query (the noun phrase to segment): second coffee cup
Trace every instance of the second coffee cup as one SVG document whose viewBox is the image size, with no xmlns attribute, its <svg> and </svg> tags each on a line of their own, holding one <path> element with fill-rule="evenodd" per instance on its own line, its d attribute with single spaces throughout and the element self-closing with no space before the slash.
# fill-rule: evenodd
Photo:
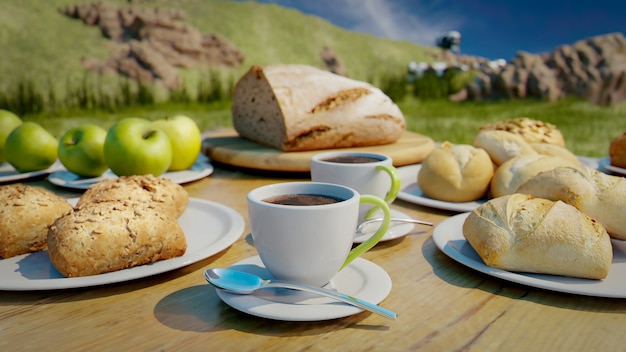
<svg viewBox="0 0 626 352">
<path fill-rule="evenodd" d="M 400 178 L 391 158 L 383 154 L 363 152 L 345 151 L 327 152 L 314 155 L 311 159 L 310 165 L 312 181 L 338 184 L 352 188 L 361 194 L 370 194 L 383 199 L 389 204 L 395 200 L 400 188 Z M 379 208 L 369 204 L 362 204 L 359 209 L 359 222 L 371 217 Z"/>
</svg>

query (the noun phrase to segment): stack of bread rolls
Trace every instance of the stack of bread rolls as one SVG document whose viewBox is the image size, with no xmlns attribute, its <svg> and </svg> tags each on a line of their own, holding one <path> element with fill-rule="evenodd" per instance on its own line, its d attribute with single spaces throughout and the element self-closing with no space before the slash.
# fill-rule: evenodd
<svg viewBox="0 0 626 352">
<path fill-rule="evenodd" d="M 448 196 L 452 192 L 474 195 L 463 200 L 483 198 L 491 199 L 471 212 L 464 224 L 462 233 L 487 265 L 506 270 L 569 276 L 592 279 L 603 279 L 608 273 L 612 259 L 611 239 L 626 240 L 626 179 L 590 169 L 582 164 L 576 156 L 567 149 L 562 135 L 554 125 L 526 118 L 519 118 L 485 126 L 478 131 L 471 147 L 485 152 L 490 159 L 487 167 L 480 152 L 452 153 L 450 143 L 445 142 L 425 159 L 418 175 L 418 183 L 426 195 L 432 198 L 449 201 L 462 201 Z M 484 176 L 492 175 L 485 193 L 475 192 L 478 186 L 484 187 L 485 180 L 476 178 L 475 165 L 479 165 Z M 616 149 L 621 140 L 617 137 L 611 146 Z M 462 146 L 467 151 L 469 146 Z"/>
<path fill-rule="evenodd" d="M 158 178 L 151 175 L 123 177 L 102 181 L 90 187 L 80 198 L 73 212 L 59 218 L 50 226 L 47 239 L 50 260 L 60 273 L 67 277 L 94 275 L 123 269 L 183 255 L 187 246 L 185 236 L 176 218 L 184 212 L 188 202 L 188 195 L 182 186 L 163 178 Z"/>
<path fill-rule="evenodd" d="M 177 219 L 186 209 L 190 197 L 183 187 L 167 179 L 147 175 L 143 176 L 128 176 L 102 181 L 90 187 L 79 199 L 74 207 L 66 200 L 43 188 L 14 184 L 0 187 L 0 257 L 5 258 L 47 249 L 51 262 L 62 275 L 69 277 L 94 275 L 136 266 L 183 255 L 187 247 L 186 239 Z"/>
</svg>

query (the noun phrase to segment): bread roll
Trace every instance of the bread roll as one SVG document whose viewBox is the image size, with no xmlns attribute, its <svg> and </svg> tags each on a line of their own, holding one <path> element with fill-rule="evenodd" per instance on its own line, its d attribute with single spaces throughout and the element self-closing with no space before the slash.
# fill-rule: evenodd
<svg viewBox="0 0 626 352">
<path fill-rule="evenodd" d="M 518 187 L 516 192 L 554 200 L 560 200 L 574 206 L 581 211 L 594 218 L 604 225 L 608 233 L 615 239 L 626 240 L 626 178 L 608 175 L 582 165 L 577 167 L 560 167 L 540 173 L 530 178 Z"/>
<path fill-rule="evenodd" d="M 573 163 L 582 164 L 582 163 L 574 153 L 563 147 L 554 144 L 544 143 L 530 143 L 530 145 L 538 154 L 559 157 L 572 161 Z"/>
<path fill-rule="evenodd" d="M 254 66 L 240 78 L 234 89 L 232 110 L 233 126 L 241 137 L 284 151 L 299 151 L 389 144 L 399 140 L 405 129 L 405 121 L 402 113 L 395 103 L 379 89 L 367 83 L 354 80 L 306 65 L 272 65 L 267 67 Z"/>
<path fill-rule="evenodd" d="M 63 198 L 45 189 L 21 184 L 11 184 L 0 187 L 0 257 L 7 258 L 22 254 L 38 251 L 47 248 L 47 235 L 48 227 L 59 217 L 72 211 L 72 206 Z"/>
<path fill-rule="evenodd" d="M 513 158 L 498 167 L 495 172 L 491 184 L 490 189 L 492 197 L 498 197 L 515 193 L 518 187 L 527 180 L 540 172 L 549 170 L 561 166 L 576 166 L 581 164 L 577 161 L 575 162 L 563 158 L 545 155 L 525 155 Z"/>
<path fill-rule="evenodd" d="M 509 271 L 548 274 L 593 279 L 602 279 L 607 276 L 612 262 L 612 248 L 609 236 L 602 225 L 570 205 L 559 201 L 555 202 L 522 194 L 512 195 L 493 199 L 474 210 L 467 218 L 463 225 L 463 234 L 470 244 L 488 266 Z"/>
<path fill-rule="evenodd" d="M 177 218 L 184 212 L 188 204 L 189 196 L 187 192 L 182 186 L 167 179 L 153 176 L 154 175 L 135 175 L 103 180 L 89 187 L 79 199 L 76 205 L 79 208 L 89 203 L 100 202 L 105 202 L 115 200 L 129 200 L 150 203 L 158 206 L 172 215 Z"/>
<path fill-rule="evenodd" d="M 493 161 L 498 166 L 514 157 L 522 155 L 534 155 L 538 154 L 527 141 L 526 141 L 519 135 L 505 131 L 495 130 L 485 130 L 483 131 L 479 131 L 474 138 L 473 145 L 476 147 L 486 150 Z"/>
<path fill-rule="evenodd" d="M 613 139 L 610 144 L 609 151 L 610 161 L 611 165 L 622 168 L 626 168 L 626 132 L 625 132 Z"/>
<path fill-rule="evenodd" d="M 430 198 L 453 202 L 463 202 L 476 200 L 485 196 L 494 172 L 493 165 L 489 156 L 484 150 L 470 145 L 454 145 L 448 142 L 444 142 L 426 157 L 421 166 L 417 181 L 422 191 Z"/>
<path fill-rule="evenodd" d="M 521 136 L 529 143 L 547 143 L 565 147 L 565 141 L 563 136 L 559 129 L 555 125 L 526 117 L 521 117 L 513 119 L 501 121 L 481 127 L 481 130 L 498 130 L 507 131 Z"/>
<path fill-rule="evenodd" d="M 109 201 L 107 202 L 89 203 L 69 214 L 59 218 L 50 227 L 47 238 L 50 260 L 60 273 L 67 277 L 89 276 L 123 269 L 183 255 L 186 250 L 186 242 L 184 234 L 175 218 L 149 202 Z"/>
</svg>

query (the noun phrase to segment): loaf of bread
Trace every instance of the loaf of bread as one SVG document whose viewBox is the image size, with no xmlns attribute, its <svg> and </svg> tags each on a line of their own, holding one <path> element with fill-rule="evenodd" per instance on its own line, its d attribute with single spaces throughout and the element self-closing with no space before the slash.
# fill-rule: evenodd
<svg viewBox="0 0 626 352">
<path fill-rule="evenodd" d="M 609 175 L 581 165 L 576 167 L 560 167 L 540 173 L 530 178 L 517 188 L 516 193 L 522 193 L 553 200 L 559 200 L 570 204 L 603 224 L 611 237 L 621 240 L 626 240 L 626 178 Z"/>
<path fill-rule="evenodd" d="M 494 172 L 494 168 L 490 158 L 485 150 L 468 145 L 454 145 L 448 142 L 444 142 L 427 156 L 421 165 L 417 181 L 424 194 L 431 198 L 445 201 L 458 202 L 474 201 L 485 196 Z"/>
<path fill-rule="evenodd" d="M 507 131 L 497 130 L 481 130 L 474 136 L 473 145 L 476 147 L 484 149 L 489 155 L 495 164 L 499 166 L 514 157 L 524 155 L 534 155 L 538 154 L 526 140 L 524 140 L 522 136 Z"/>
<path fill-rule="evenodd" d="M 611 165 L 622 168 L 626 168 L 626 131 L 620 135 L 614 138 L 611 142 L 609 147 L 609 151 L 610 161 Z"/>
<path fill-rule="evenodd" d="M 561 166 L 577 166 L 581 164 L 577 161 L 573 161 L 558 157 L 536 154 L 538 155 L 526 155 L 514 157 L 498 167 L 495 172 L 490 186 L 491 196 L 496 197 L 513 194 L 522 183 L 540 172 L 549 170 Z"/>
<path fill-rule="evenodd" d="M 507 196 L 493 199 L 479 207 L 469 214 L 463 225 L 463 235 L 487 266 L 509 271 L 548 274 L 593 279 L 604 279 L 609 272 L 613 256 L 610 238 L 602 225 L 574 207 L 561 201 L 553 201 L 520 194 Z"/>
<path fill-rule="evenodd" d="M 500 121 L 481 127 L 481 130 L 498 130 L 507 131 L 521 136 L 529 143 L 547 143 L 565 147 L 565 141 L 563 136 L 559 129 L 555 125 L 526 117 L 520 117 L 513 119 Z"/>
<path fill-rule="evenodd" d="M 394 102 L 379 89 L 367 83 L 351 79 L 306 65 L 272 65 L 264 67 L 254 66 L 239 79 L 234 89 L 232 110 L 233 126 L 241 137 L 283 151 L 299 151 L 380 145 L 393 143 L 401 137 L 405 129 L 405 122 L 403 114 Z"/>
<path fill-rule="evenodd" d="M 38 251 L 47 248 L 47 235 L 48 227 L 59 217 L 71 212 L 73 207 L 63 198 L 43 188 L 19 184 L 0 186 L 0 257 L 7 258 L 22 254 Z"/>
<path fill-rule="evenodd" d="M 124 176 L 117 178 L 103 180 L 89 187 L 79 199 L 75 207 L 80 208 L 89 203 L 100 202 L 106 202 L 114 200 L 128 200 L 138 202 L 145 202 L 157 206 L 177 218 L 185 211 L 189 201 L 189 196 L 186 190 L 180 185 L 166 178 L 156 177 L 152 175 L 136 175 L 132 176 Z"/>
<path fill-rule="evenodd" d="M 89 203 L 58 219 L 50 226 L 47 236 L 48 250 L 51 262 L 60 273 L 67 277 L 89 276 L 123 269 L 184 255 L 186 248 L 186 238 L 175 217 L 158 208 L 158 204 L 121 200 L 114 201 Z"/>
</svg>

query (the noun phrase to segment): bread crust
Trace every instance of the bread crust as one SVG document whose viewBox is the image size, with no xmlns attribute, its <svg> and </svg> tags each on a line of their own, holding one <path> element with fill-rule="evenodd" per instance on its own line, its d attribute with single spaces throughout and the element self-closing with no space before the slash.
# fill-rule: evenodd
<svg viewBox="0 0 626 352">
<path fill-rule="evenodd" d="M 395 103 L 379 89 L 365 82 L 358 81 L 305 65 L 271 65 L 266 67 L 252 66 L 249 71 L 240 78 L 234 89 L 232 111 L 234 127 L 241 137 L 283 151 L 298 151 L 367 146 L 389 144 L 399 140 L 405 129 L 405 121 L 402 113 Z"/>
<path fill-rule="evenodd" d="M 603 224 L 611 237 L 620 240 L 626 240 L 626 178 L 614 176 L 581 165 L 576 167 L 560 167 L 540 173 L 530 178 L 518 187 L 516 192 L 522 193 L 553 200 L 559 200 L 575 206 L 579 210 L 596 219 Z"/>
<path fill-rule="evenodd" d="M 168 212 L 176 218 L 180 216 L 185 210 L 189 201 L 189 196 L 186 190 L 180 185 L 162 177 L 156 177 L 152 175 L 135 175 L 133 176 L 123 176 L 118 178 L 103 180 L 89 187 L 79 199 L 76 205 L 77 208 L 81 208 L 87 204 L 92 203 L 125 200 L 150 203 L 163 209 Z"/>
<path fill-rule="evenodd" d="M 486 150 L 493 161 L 498 166 L 515 157 L 523 155 L 534 155 L 538 154 L 526 140 L 524 140 L 522 136 L 506 131 L 498 130 L 480 130 L 475 136 L 473 142 L 473 146 Z"/>
<path fill-rule="evenodd" d="M 123 269 L 184 255 L 187 246 L 185 236 L 176 219 L 168 212 L 148 202 L 139 202 L 124 200 L 89 203 L 58 219 L 51 225 L 47 234 L 48 250 L 51 262 L 60 273 L 67 277 L 89 276 Z"/>
<path fill-rule="evenodd" d="M 22 254 L 43 250 L 47 248 L 47 235 L 48 227 L 59 217 L 72 211 L 72 206 L 63 198 L 45 189 L 21 184 L 11 184 L 0 187 L 0 257 L 7 258 Z"/>
<path fill-rule="evenodd" d="M 481 127 L 481 130 L 499 130 L 511 132 L 520 136 L 529 143 L 547 143 L 557 145 L 562 147 L 566 146 L 564 138 L 559 129 L 553 124 L 525 117 L 520 117 L 512 119 L 500 121 Z"/>
<path fill-rule="evenodd" d="M 490 158 L 485 150 L 468 145 L 454 145 L 448 142 L 444 142 L 437 148 L 430 153 L 422 163 L 417 179 L 419 187 L 429 198 L 453 202 L 464 202 L 477 200 L 485 196 L 494 173 L 494 168 Z"/>
<path fill-rule="evenodd" d="M 577 166 L 581 164 L 577 161 L 573 161 L 558 157 L 538 154 L 536 155 L 524 155 L 515 157 L 500 165 L 496 170 L 490 186 L 491 197 L 499 197 L 515 193 L 518 187 L 527 180 L 540 172 L 550 170 L 560 166 Z"/>
<path fill-rule="evenodd" d="M 606 277 L 610 269 L 613 254 L 610 238 L 605 229 L 601 224 L 570 205 L 560 201 L 552 201 L 521 194 L 515 194 L 493 199 L 479 207 L 469 214 L 463 225 L 463 235 L 488 266 L 508 271 L 538 273 L 593 279 L 602 279 Z"/>
</svg>

